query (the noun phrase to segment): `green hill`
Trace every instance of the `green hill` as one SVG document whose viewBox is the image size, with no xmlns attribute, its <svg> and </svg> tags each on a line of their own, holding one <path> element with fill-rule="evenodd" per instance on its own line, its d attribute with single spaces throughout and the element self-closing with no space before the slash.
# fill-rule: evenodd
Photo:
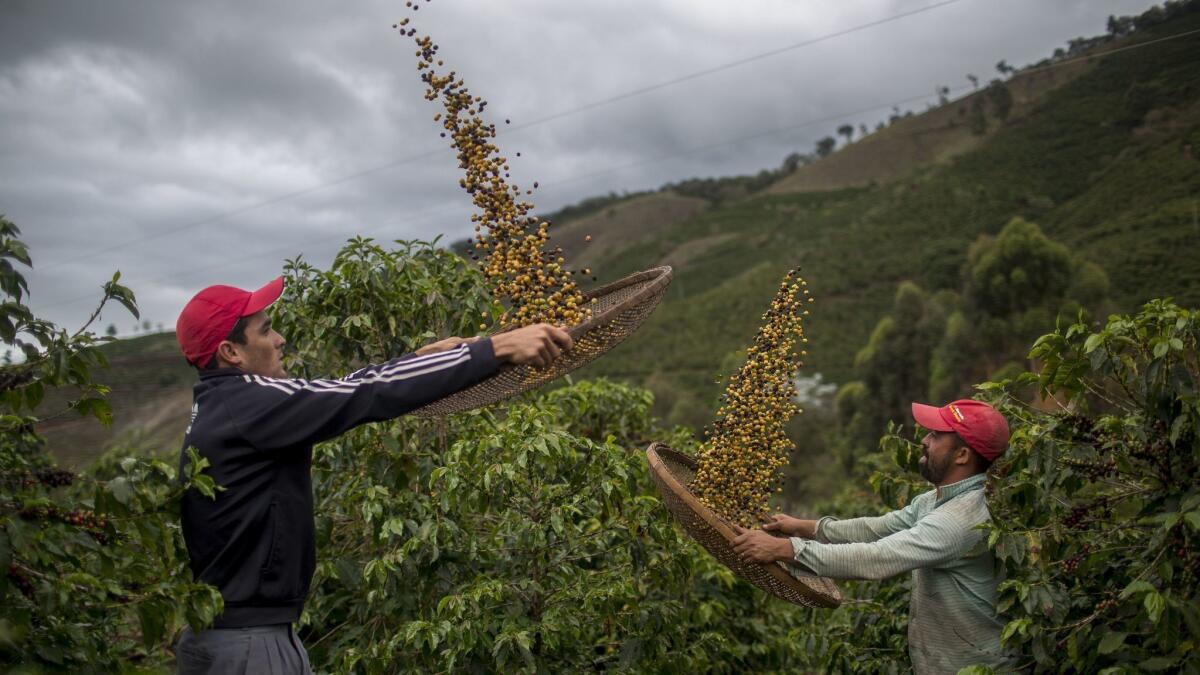
<svg viewBox="0 0 1200 675">
<path fill-rule="evenodd" d="M 676 278 L 661 307 L 636 336 L 583 372 L 584 376 L 609 375 L 648 385 L 657 395 L 657 413 L 671 421 L 699 425 L 710 419 L 720 387 L 714 376 L 730 371 L 785 270 L 799 263 L 817 299 L 807 329 L 811 342 L 808 370 L 836 383 L 851 380 L 854 355 L 891 302 L 898 283 L 910 279 L 929 289 L 956 288 L 968 245 L 982 233 L 994 234 L 1015 215 L 1039 224 L 1047 235 L 1101 266 L 1110 276 L 1116 309 L 1127 312 L 1151 297 L 1171 296 L 1188 307 L 1200 304 L 1200 226 L 1197 213 L 1200 182 L 1200 33 L 1128 50 L 1122 48 L 1200 29 L 1200 13 L 1193 12 L 1097 47 L 1093 59 L 1027 69 L 1003 84 L 1012 104 L 1005 114 L 987 89 L 928 112 L 903 119 L 755 192 L 757 177 L 712 180 L 709 194 L 681 187 L 624 198 L 596 198 L 554 216 L 554 237 L 578 265 L 594 267 L 603 281 L 658 264 L 673 264 Z M 53 451 L 74 464 L 83 462 L 112 437 L 149 426 L 147 438 L 174 442 L 186 422 L 192 377 L 166 334 L 116 342 L 110 381 L 117 422 L 112 432 L 99 434 L 93 422 L 48 421 L 45 430 Z"/>
<path fill-rule="evenodd" d="M 590 369 L 589 373 L 623 376 L 650 384 L 659 398 L 658 412 L 673 421 L 697 424 L 709 419 L 719 387 L 714 377 L 749 340 L 775 285 L 789 265 L 801 264 L 817 299 L 809 325 L 810 369 L 837 383 L 850 379 L 854 355 L 888 305 L 899 282 L 910 279 L 930 289 L 956 288 L 968 245 L 982 233 L 994 234 L 1015 215 L 1039 223 L 1047 234 L 1105 269 L 1113 283 L 1112 295 L 1118 309 L 1129 310 L 1151 297 L 1170 296 L 1188 306 L 1200 301 L 1200 228 L 1196 216 L 1200 175 L 1200 134 L 1200 69 L 1196 65 L 1200 34 L 1098 57 L 1069 80 L 1045 87 L 1040 99 L 1023 101 L 1006 120 L 988 119 L 993 129 L 964 152 L 950 132 L 937 160 L 918 164 L 888 180 L 824 191 L 810 189 L 820 166 L 872 147 L 865 140 L 812 165 L 805 180 L 784 179 L 763 193 L 716 207 L 665 228 L 605 257 L 596 266 L 609 278 L 668 260 L 703 241 L 704 249 L 685 256 L 666 301 L 639 334 Z M 1200 15 L 1194 14 L 1147 29 L 1120 47 L 1198 29 Z M 919 132 L 926 127 L 918 116 L 882 133 Z M 961 116 L 940 109 L 927 114 L 950 122 Z M 856 183 L 842 170 L 825 182 Z M 950 111 L 969 102 L 951 102 Z"/>
<path fill-rule="evenodd" d="M 181 355 L 173 331 L 113 341 L 102 347 L 110 365 L 107 370 L 96 369 L 96 380 L 112 388 L 108 399 L 113 411 L 113 426 L 105 430 L 92 417 L 83 417 L 65 409 L 68 401 L 63 390 L 52 390 L 38 410 L 44 419 L 38 426 L 50 449 L 62 464 L 72 467 L 83 467 L 114 443 L 160 450 L 176 450 L 188 422 L 191 403 L 191 388 L 196 376 Z"/>
</svg>

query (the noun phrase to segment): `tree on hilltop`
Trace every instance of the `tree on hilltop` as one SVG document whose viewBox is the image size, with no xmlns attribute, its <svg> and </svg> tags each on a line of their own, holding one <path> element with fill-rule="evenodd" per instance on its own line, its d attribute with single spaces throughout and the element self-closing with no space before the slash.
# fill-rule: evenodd
<svg viewBox="0 0 1200 675">
<path fill-rule="evenodd" d="M 816 152 L 819 158 L 823 158 L 829 156 L 833 151 L 836 145 L 836 142 L 834 138 L 827 136 L 816 142 Z"/>
</svg>

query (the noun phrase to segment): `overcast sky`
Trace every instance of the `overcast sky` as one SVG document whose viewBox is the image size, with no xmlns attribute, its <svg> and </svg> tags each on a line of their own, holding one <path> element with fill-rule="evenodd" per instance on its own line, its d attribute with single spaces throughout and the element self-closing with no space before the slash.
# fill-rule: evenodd
<svg viewBox="0 0 1200 675">
<path fill-rule="evenodd" d="M 87 317 L 102 284 L 116 269 L 137 294 L 144 318 L 171 328 L 183 304 L 201 287 L 219 282 L 254 288 L 279 274 L 283 259 L 300 254 L 323 266 L 347 237 L 460 239 L 469 233 L 470 200 L 458 187 L 456 161 L 431 116 L 440 108 L 424 100 L 411 42 L 390 27 L 405 14 L 403 0 L 178 1 L 6 0 L 0 7 L 0 211 L 21 228 L 34 260 L 31 305 L 38 314 L 73 329 Z M 493 122 L 513 121 L 497 142 L 514 162 L 514 181 L 542 184 L 533 199 L 542 213 L 596 194 L 652 189 L 683 178 L 729 175 L 776 167 L 792 150 L 806 151 L 843 121 L 871 125 L 886 117 L 893 103 L 933 94 L 935 86 L 968 87 L 967 72 L 990 80 L 1000 58 L 1018 66 L 1039 60 L 1073 37 L 1103 33 L 1108 14 L 1137 14 L 1152 4 L 1143 0 L 958 0 L 926 10 L 938 0 L 437 0 L 421 3 L 413 25 L 441 46 L 440 57 L 489 103 L 486 113 Z M 876 25 L 640 94 L 622 95 L 872 22 Z M 102 317 L 128 335 L 136 321 L 121 309 Z M 901 105 L 922 111 L 926 100 Z"/>
</svg>

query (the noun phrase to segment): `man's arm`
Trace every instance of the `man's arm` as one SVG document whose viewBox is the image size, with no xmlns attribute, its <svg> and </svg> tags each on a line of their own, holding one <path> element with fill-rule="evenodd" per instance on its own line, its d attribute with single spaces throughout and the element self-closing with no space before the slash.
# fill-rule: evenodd
<svg viewBox="0 0 1200 675">
<path fill-rule="evenodd" d="M 772 533 L 817 540 L 823 543 L 840 543 L 871 542 L 890 535 L 912 526 L 917 520 L 918 507 L 916 498 L 908 506 L 878 517 L 865 517 L 843 520 L 828 516 L 816 520 L 802 519 L 782 514 L 774 515 L 771 521 L 763 525 L 763 530 Z"/>
<path fill-rule="evenodd" d="M 278 379 L 247 374 L 242 376 L 252 387 L 229 407 L 239 430 L 256 447 L 266 450 L 285 449 L 325 441 L 361 424 L 394 418 L 471 385 L 496 371 L 502 362 L 541 365 L 550 361 L 571 345 L 570 337 L 560 329 L 539 324 L 423 356 L 410 355 L 359 370 L 348 378 L 331 380 Z"/>
<path fill-rule="evenodd" d="M 360 370 L 349 378 L 308 380 L 272 378 L 249 374 L 241 376 L 249 386 L 226 405 L 239 431 L 253 446 L 263 450 L 281 450 L 318 443 L 337 436 L 361 424 L 394 418 L 470 385 L 495 372 L 499 365 L 489 340 L 431 355 L 404 357 Z"/>
<path fill-rule="evenodd" d="M 830 516 L 823 517 L 817 521 L 814 539 L 820 542 L 830 544 L 873 542 L 913 527 L 918 521 L 919 506 L 918 502 L 923 496 L 919 496 L 903 508 L 895 510 L 878 517 L 861 517 L 843 520 Z"/>
<path fill-rule="evenodd" d="M 790 539 L 791 554 L 771 535 L 760 532 L 746 532 L 735 541 L 735 551 L 747 559 L 760 562 L 785 561 L 810 574 L 843 579 L 882 579 L 923 567 L 935 567 L 965 556 L 983 542 L 983 531 L 974 527 L 987 518 L 986 511 L 981 511 L 968 501 L 945 505 L 929 514 L 912 527 L 870 543 L 827 544 L 795 537 Z"/>
</svg>

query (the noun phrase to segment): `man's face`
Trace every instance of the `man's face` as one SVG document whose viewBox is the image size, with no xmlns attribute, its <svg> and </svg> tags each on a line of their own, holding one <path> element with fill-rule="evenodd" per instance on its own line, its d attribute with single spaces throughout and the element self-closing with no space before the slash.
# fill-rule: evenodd
<svg viewBox="0 0 1200 675">
<path fill-rule="evenodd" d="M 282 349 L 285 343 L 284 338 L 272 328 L 271 319 L 264 310 L 250 316 L 245 332 L 246 344 L 242 345 L 230 343 L 241 362 L 233 364 L 245 372 L 269 377 L 282 378 L 288 377 L 282 363 Z"/>
<path fill-rule="evenodd" d="M 951 432 L 930 431 L 921 441 L 925 451 L 919 462 L 919 469 L 921 476 L 936 486 L 941 484 L 954 461 L 955 456 L 958 452 L 960 447 L 957 442 L 956 436 Z"/>
</svg>

